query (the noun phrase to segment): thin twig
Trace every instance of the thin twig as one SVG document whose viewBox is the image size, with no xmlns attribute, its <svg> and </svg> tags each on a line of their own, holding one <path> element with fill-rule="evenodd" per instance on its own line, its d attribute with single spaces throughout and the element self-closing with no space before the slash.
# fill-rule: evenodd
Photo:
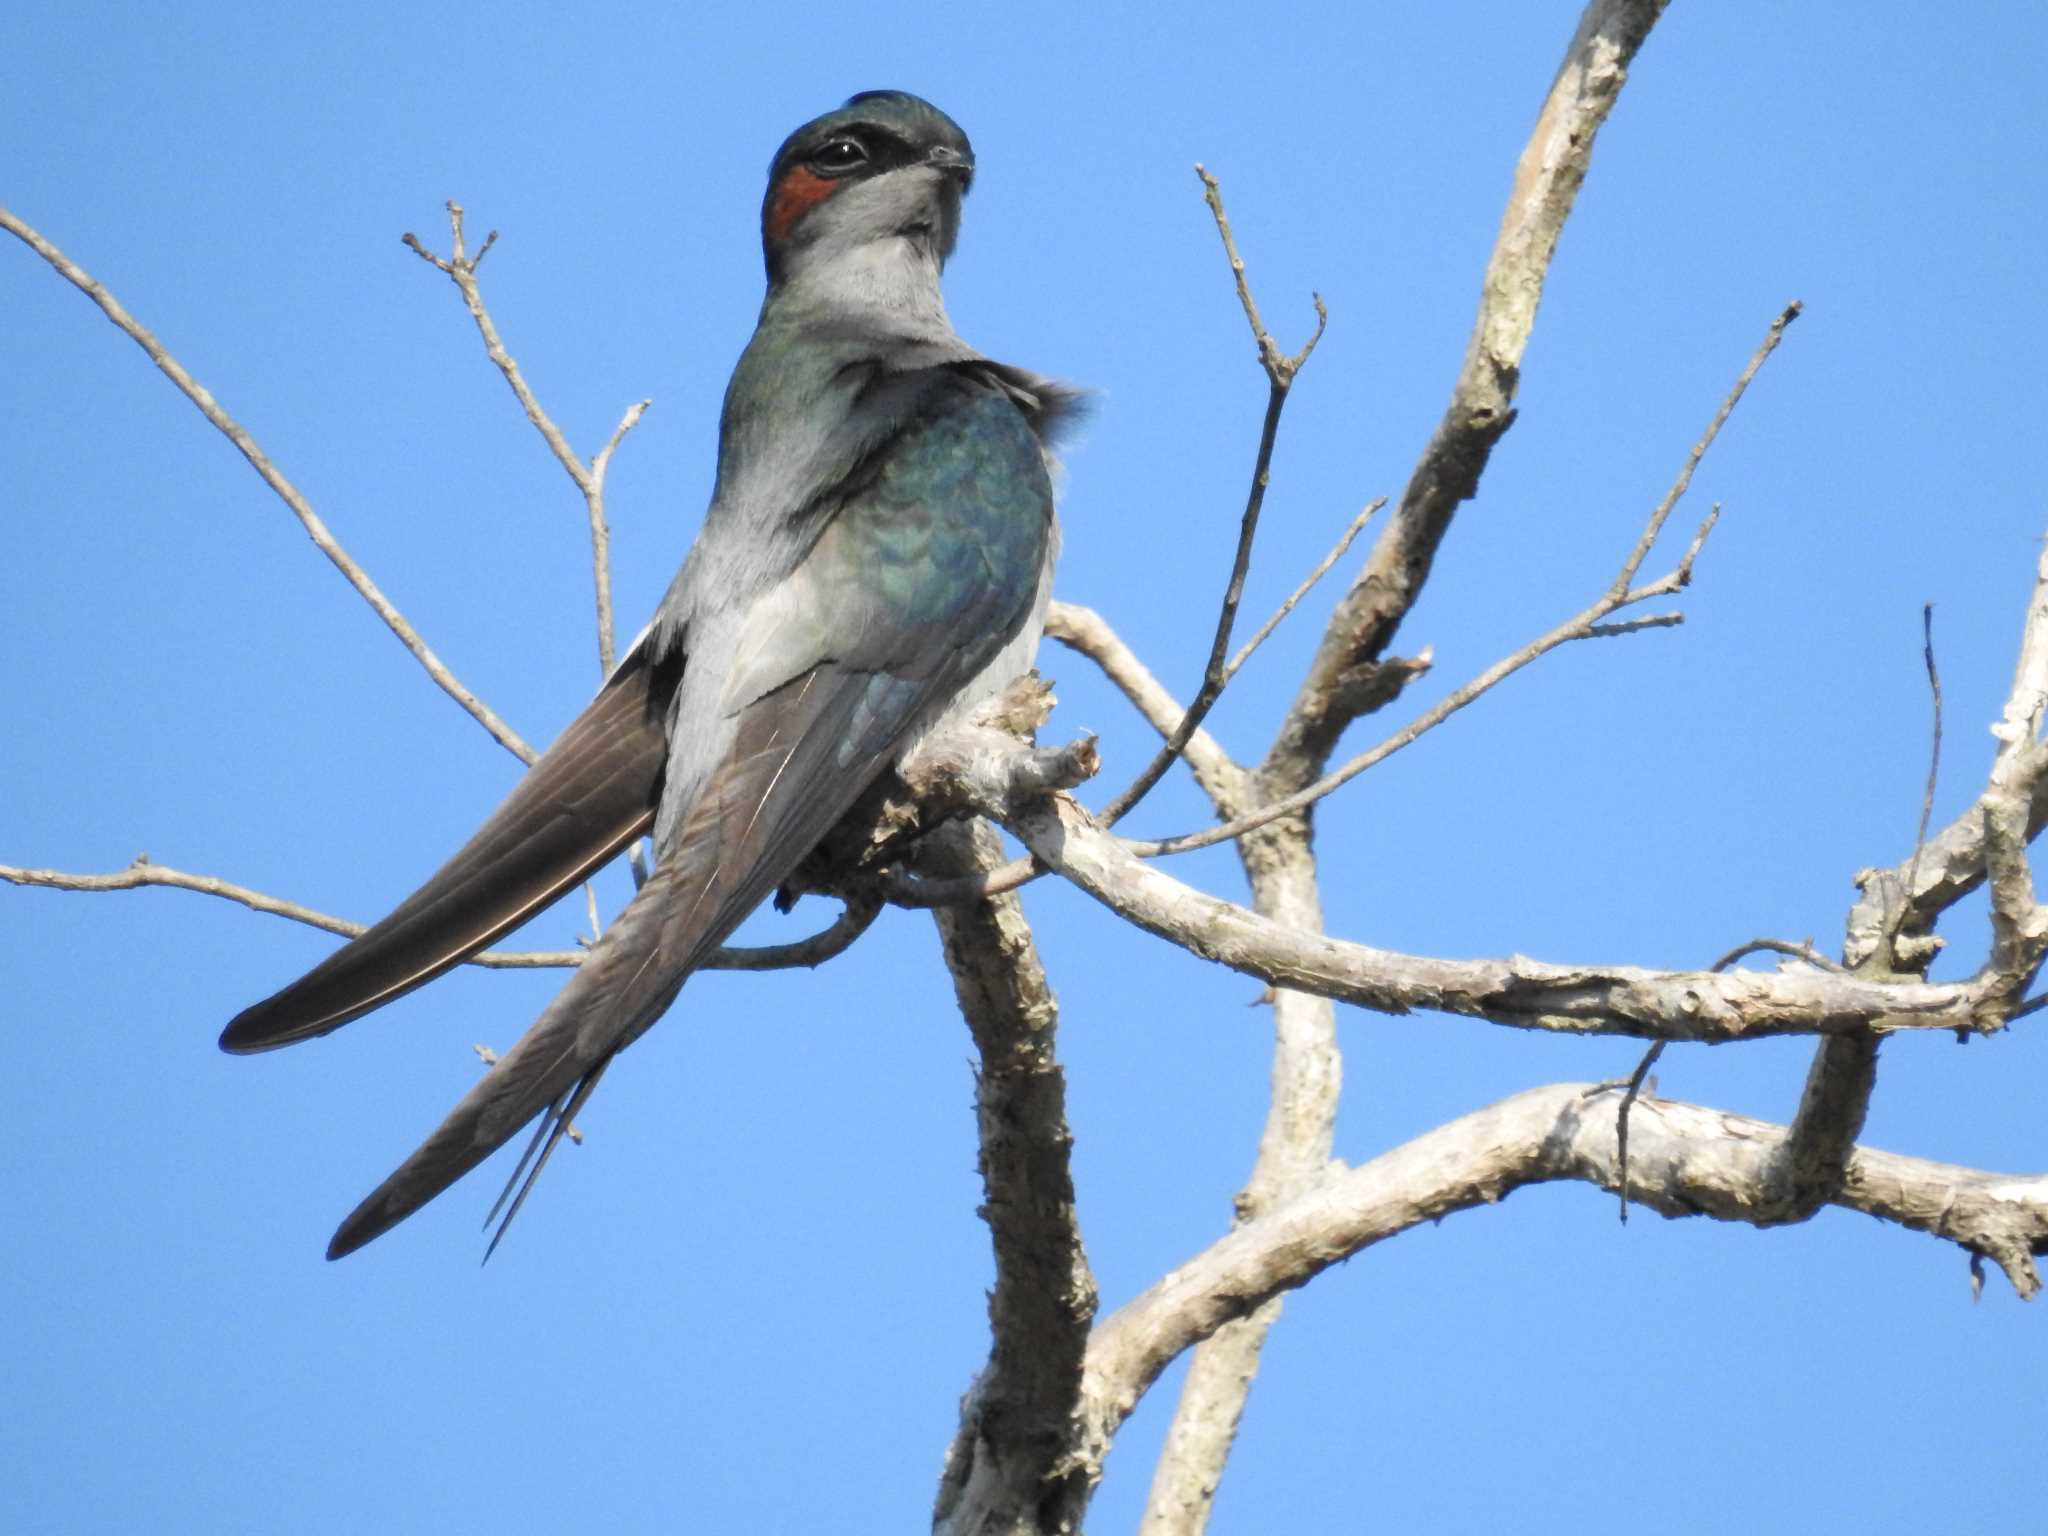
<svg viewBox="0 0 2048 1536">
<path fill-rule="evenodd" d="M 1571 641 L 1594 637 L 1596 626 L 1616 607 L 1611 593 L 1605 593 L 1592 605 L 1491 666 L 1382 741 L 1300 791 L 1214 827 L 1151 842 L 1130 841 L 1131 852 L 1146 858 L 1169 856 L 1225 842 L 1310 806 L 1407 746 L 1543 655 Z"/>
<path fill-rule="evenodd" d="M 1848 974 L 1847 968 L 1817 951 L 1810 940 L 1797 944 L 1782 940 L 1760 937 L 1750 940 L 1732 949 L 1715 961 L 1708 969 L 1712 972 L 1724 971 L 1740 959 L 1757 952 L 1768 952 L 1781 954 L 1798 959 L 1819 969 L 1836 974 Z"/>
<path fill-rule="evenodd" d="M 925 910 L 1006 895 L 1051 873 L 1049 867 L 1027 854 L 1008 862 L 986 874 L 939 878 L 894 872 L 883 875 L 880 885 L 889 904 L 916 910 Z"/>
<path fill-rule="evenodd" d="M 1692 567 L 1721 514 L 1722 506 L 1718 501 L 1713 504 L 1699 525 L 1692 540 L 1681 558 L 1678 569 L 1683 574 L 1685 583 L 1689 584 Z"/>
<path fill-rule="evenodd" d="M 88 874 L 0 865 L 0 880 L 20 886 L 89 893 L 157 887 L 186 890 L 237 902 L 255 911 L 287 918 L 345 938 L 355 938 L 369 927 L 212 876 L 197 875 L 152 862 L 144 854 L 124 870 L 108 874 Z M 884 904 L 878 892 L 864 890 L 841 897 L 846 906 L 837 920 L 815 934 L 786 944 L 719 948 L 703 961 L 699 969 L 759 971 L 816 966 L 842 953 L 872 924 Z M 484 950 L 468 957 L 467 963 L 495 969 L 572 968 L 584 962 L 583 950 L 531 951 Z"/>
<path fill-rule="evenodd" d="M 841 954 L 871 926 L 885 905 L 878 891 L 864 890 L 843 895 L 844 909 L 833 923 L 806 938 L 783 944 L 739 947 L 720 947 L 701 965 L 704 970 L 762 971 L 791 968 L 813 968 Z"/>
<path fill-rule="evenodd" d="M 230 900 L 258 912 L 279 916 L 349 939 L 367 931 L 367 925 L 344 919 L 216 877 L 189 873 L 151 861 L 144 854 L 124 870 L 107 874 L 84 874 L 0 865 L 0 879 L 17 885 L 77 892 L 102 892 L 158 887 L 185 890 Z M 580 950 L 541 952 L 482 951 L 469 962 L 492 969 L 571 967 L 582 963 Z"/>
<path fill-rule="evenodd" d="M 1923 604 L 1923 659 L 1930 689 L 1932 718 L 1929 769 L 1904 890 L 1909 893 L 1916 887 L 1921 858 L 1925 848 L 1938 781 L 1943 733 L 1943 704 L 1941 686 L 1932 639 L 1932 602 Z"/>
<path fill-rule="evenodd" d="M 1881 1040 L 1867 1030 L 1829 1036 L 1814 1052 L 1781 1158 L 1774 1164 L 1769 1200 L 1779 1220 L 1806 1220 L 1840 1189 L 1874 1095 Z M 1842 951 L 1859 973 L 1876 980 L 1924 978 L 1940 945 L 1925 929 L 1907 937 L 1906 930 L 1916 911 L 1914 900 L 1938 781 L 1942 738 L 1942 695 L 1932 642 L 1932 604 L 1923 605 L 1923 659 L 1930 686 L 1933 712 L 1929 769 L 1912 849 L 1903 878 L 1872 873 L 1884 911 L 1875 944 L 1867 944 L 1859 923 L 1860 904 L 1850 912 Z M 2016 995 L 2025 982 L 2015 981 L 2009 995 Z M 1967 1039 L 1970 1032 L 1959 1029 L 1958 1039 Z"/>
<path fill-rule="evenodd" d="M 1257 649 L 1300 602 L 1342 557 L 1376 512 L 1385 506 L 1387 498 L 1383 495 L 1370 503 L 1353 519 L 1339 539 L 1287 598 L 1230 660 L 1225 669 L 1226 681 L 1237 673 Z"/>
<path fill-rule="evenodd" d="M 1232 631 L 1248 571 L 1258 521 L 1270 479 L 1270 466 L 1279 424 L 1292 383 L 1323 335 L 1329 314 L 1319 294 L 1313 297 L 1318 320 L 1314 334 L 1297 354 L 1285 355 L 1262 324 L 1223 205 L 1218 182 L 1202 165 L 1195 166 L 1220 235 L 1268 380 L 1269 392 L 1252 477 L 1231 570 L 1200 687 L 1180 725 L 1138 777 L 1100 813 L 1103 826 L 1114 826 L 1160 781 L 1219 698 L 1231 675 L 1226 665 Z"/>
<path fill-rule="evenodd" d="M 1675 611 L 1614 622 L 1590 624 L 1585 632 L 1585 638 L 1619 637 L 1652 629 L 1678 627 L 1685 622 L 1684 614 Z"/>
<path fill-rule="evenodd" d="M 1320 340 L 1327 322 L 1327 315 L 1319 295 L 1314 296 L 1319 322 L 1315 333 L 1299 352 L 1291 356 L 1282 352 L 1261 319 L 1248 279 L 1246 265 L 1239 254 L 1223 205 L 1218 180 L 1199 163 L 1194 168 L 1204 187 L 1204 197 L 1218 229 L 1241 303 L 1258 349 L 1261 366 L 1276 387 L 1285 389 L 1304 365 Z"/>
<path fill-rule="evenodd" d="M 1607 616 L 1622 606 L 1679 589 L 1689 580 L 1688 568 L 1714 518 L 1710 515 L 1678 568 L 1648 585 L 1617 596 L 1609 589 L 1590 606 L 1489 667 L 1384 740 L 1303 789 L 1205 829 L 1159 840 L 1124 840 L 1128 851 L 1143 859 L 1171 856 L 1230 841 L 1305 809 L 1414 742 L 1502 682 L 1552 650 L 1573 641 L 1666 626 L 1683 616 L 1659 615 L 1635 625 L 1605 623 Z M 1046 872 L 1038 861 L 1028 856 L 1014 860 L 985 876 L 933 883 L 899 875 L 884 883 L 889 902 L 920 909 L 1014 891 Z"/>
<path fill-rule="evenodd" d="M 420 664 L 429 676 L 500 744 L 530 765 L 538 755 L 510 726 L 459 681 L 363 569 L 340 545 L 307 500 L 262 451 L 254 439 L 109 291 L 31 227 L 0 206 L 0 226 L 20 239 L 87 296 L 120 328 L 231 443 L 295 515 L 315 544 Z"/>
<path fill-rule="evenodd" d="M 1130 847 L 1142 858 L 1176 854 L 1224 842 L 1306 808 L 1415 740 L 1541 655 L 1573 640 L 1621 634 L 1683 622 L 1681 615 L 1659 615 L 1614 625 L 1606 622 L 1611 613 L 1653 597 L 1674 594 L 1689 586 L 1693 565 L 1720 514 L 1718 503 L 1704 517 L 1678 564 L 1661 578 L 1641 586 L 1632 585 L 1646 555 L 1692 477 L 1692 473 L 1762 365 L 1779 344 L 1785 328 L 1802 308 L 1795 300 L 1776 319 L 1685 462 L 1673 487 L 1654 509 L 1615 580 L 1590 607 L 1499 662 L 1425 712 L 1404 729 L 1315 782 L 1256 811 L 1201 831 Z"/>
<path fill-rule="evenodd" d="M 1636 544 L 1619 571 L 1610 590 L 1617 594 L 1627 593 L 1646 556 L 1657 541 L 1670 514 L 1689 488 L 1694 472 L 1762 366 L 1781 341 L 1788 326 L 1803 312 L 1803 302 L 1794 300 L 1778 315 L 1686 460 L 1663 500 L 1654 510 Z M 1681 566 L 1689 575 L 1691 551 Z"/>
<path fill-rule="evenodd" d="M 613 609 L 609 560 L 609 531 L 604 506 L 605 481 L 612 455 L 626 434 L 634 428 L 651 404 L 651 399 L 642 399 L 627 410 L 611 436 L 592 461 L 589 488 L 586 495 L 591 537 L 601 674 L 608 678 L 616 664 Z"/>
<path fill-rule="evenodd" d="M 1617 1147 L 1619 1218 L 1623 1225 L 1627 1224 L 1630 1195 L 1630 1169 L 1628 1151 L 1629 1117 L 1651 1069 L 1663 1052 L 1668 1042 L 1660 1039 L 1650 1046 L 1627 1081 L 1624 1094 L 1617 1111 Z"/>
<path fill-rule="evenodd" d="M 637 424 L 652 401 L 644 399 L 630 407 L 589 466 L 585 465 L 540 403 L 501 338 L 480 291 L 475 272 L 498 235 L 494 229 L 473 258 L 466 254 L 463 207 L 452 199 L 446 203 L 451 229 L 451 256 L 444 258 L 430 251 L 414 233 L 404 233 L 402 243 L 453 281 L 485 345 L 488 356 L 504 377 L 525 414 L 585 500 L 591 533 L 601 675 L 608 677 L 616 663 L 608 547 L 609 537 L 604 508 L 604 481 L 612 455 L 626 434 Z"/>
<path fill-rule="evenodd" d="M 1212 646 L 1200 686 L 1181 722 L 1136 779 L 1101 811 L 1101 821 L 1112 827 L 1160 781 L 1222 694 L 1227 677 L 1224 666 L 1248 568 L 1254 536 L 1268 480 L 1268 466 L 1288 390 L 1277 385 L 1270 389 L 1249 496 L 1241 522 L 1231 573 L 1212 638 Z"/>
<path fill-rule="evenodd" d="M 1294 792 L 1322 775 L 1343 734 L 1361 716 L 1385 705 L 1387 696 L 1371 682 L 1421 593 L 1458 509 L 1476 494 L 1493 449 L 1513 424 L 1524 355 L 1562 231 L 1588 174 L 1595 143 L 1628 77 L 1633 59 L 1665 8 L 1666 0 L 1592 0 L 1584 9 L 1516 165 L 1502 220 L 1481 282 L 1477 310 L 1458 375 L 1441 418 L 1357 576 L 1335 609 L 1260 769 L 1273 794 Z"/>
<path fill-rule="evenodd" d="M 1123 840 L 1127 850 L 1141 859 L 1167 857 L 1226 842 L 1305 809 L 1414 742 L 1514 674 L 1551 651 L 1573 641 L 1626 631 L 1603 622 L 1617 607 L 1682 585 L 1682 572 L 1676 569 L 1656 582 L 1626 594 L 1617 602 L 1611 591 L 1605 592 L 1590 606 L 1481 672 L 1384 740 L 1298 792 L 1204 829 L 1160 840 Z M 890 903 L 919 909 L 987 897 L 1017 889 L 1045 872 L 1040 862 L 1028 856 L 1014 860 L 985 876 L 934 883 L 900 875 L 885 882 Z M 1661 622 L 1640 627 L 1667 627 Z"/>
<path fill-rule="evenodd" d="M 1100 613 L 1084 606 L 1055 600 L 1048 607 L 1044 635 L 1090 659 L 1164 740 L 1171 737 L 1186 711 Z M 1252 791 L 1249 777 L 1207 730 L 1196 728 L 1182 750 L 1185 760 L 1221 815 L 1234 815 L 1249 804 Z"/>
<path fill-rule="evenodd" d="M 415 235 L 407 231 L 400 239 L 413 252 L 451 278 L 458 289 L 486 347 L 487 355 L 504 377 L 530 423 L 537 429 L 563 469 L 586 497 L 590 491 L 590 474 L 563 434 L 535 397 L 515 359 L 509 354 L 482 299 L 474 272 L 483 251 L 474 260 L 466 254 L 464 230 L 465 209 L 452 199 L 445 204 L 452 233 L 452 255 L 445 259 L 431 253 Z M 484 250 L 496 239 L 496 231 L 489 233 Z"/>
</svg>

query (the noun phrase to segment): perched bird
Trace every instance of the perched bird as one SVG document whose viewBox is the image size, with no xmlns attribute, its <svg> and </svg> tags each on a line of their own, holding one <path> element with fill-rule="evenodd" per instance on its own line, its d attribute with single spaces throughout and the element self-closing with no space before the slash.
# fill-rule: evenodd
<svg viewBox="0 0 2048 1536">
<path fill-rule="evenodd" d="M 774 155 L 761 217 L 768 286 L 758 324 L 724 396 L 716 487 L 699 536 L 647 628 L 599 692 L 466 845 L 396 910 L 301 979 L 234 1018 L 220 1039 L 227 1052 L 258 1052 L 324 1034 L 438 976 L 533 914 L 652 829 L 655 861 L 644 883 L 552 1004 L 411 1156 L 342 1222 L 327 1251 L 335 1259 L 383 1234 L 542 1116 L 507 1190 L 513 1218 L 556 1144 L 614 1058 L 668 1010 L 691 971 L 770 893 L 877 777 L 942 718 L 990 695 L 1032 664 L 1058 545 L 1046 448 L 1078 398 L 1061 384 L 981 356 L 954 334 L 939 290 L 975 165 L 967 137 L 945 113 L 906 92 L 866 92 L 794 131 Z"/>
</svg>

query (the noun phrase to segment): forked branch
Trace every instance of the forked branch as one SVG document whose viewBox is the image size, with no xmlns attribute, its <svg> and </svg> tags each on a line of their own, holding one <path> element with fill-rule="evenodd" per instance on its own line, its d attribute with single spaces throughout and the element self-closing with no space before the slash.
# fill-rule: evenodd
<svg viewBox="0 0 2048 1536">
<path fill-rule="evenodd" d="M 236 448 L 269 487 L 292 511 L 315 544 L 420 664 L 429 676 L 498 742 L 525 763 L 534 762 L 538 754 L 486 704 L 459 681 L 364 570 L 339 543 L 305 497 L 270 460 L 251 435 L 105 287 L 68 258 L 37 231 L 0 206 L 0 227 L 19 238 L 96 304 L 115 326 L 132 339 L 164 374 Z"/>
<path fill-rule="evenodd" d="M 1179 1353 L 1233 1319 L 1393 1235 L 1464 1210 L 1488 1206 L 1531 1184 L 1567 1180 L 1616 1190 L 1620 1176 L 1613 1118 L 1591 1085 L 1565 1083 L 1530 1090 L 1445 1124 L 1356 1168 L 1333 1174 L 1296 1199 L 1223 1237 L 1100 1323 L 1088 1348 L 1085 1441 L 1101 1450 L 1150 1384 Z M 1857 1148 L 1833 1204 L 1945 1240 L 1998 1263 L 2022 1298 L 2039 1294 L 2038 1255 L 2048 1251 L 2048 1177 L 2005 1175 Z M 1637 1107 L 1632 1197 L 1669 1217 L 1700 1216 L 1756 1224 L 1786 1127 L 1701 1106 L 1650 1098 Z"/>
<path fill-rule="evenodd" d="M 1667 0 L 1595 0 L 1587 6 L 1517 166 L 1501 225 L 1482 281 L 1480 303 L 1460 373 L 1444 414 L 1358 578 L 1331 618 L 1316 657 L 1265 760 L 1263 771 L 1275 791 L 1296 790 L 1319 777 L 1341 734 L 1375 699 L 1371 675 L 1418 597 L 1457 508 L 1474 494 L 1493 447 L 1511 426 L 1523 354 L 1559 238 L 1591 162 L 1594 143 L 1625 82 L 1631 61 L 1662 13 Z"/>
<path fill-rule="evenodd" d="M 1202 165 L 1195 166 L 1201 181 L 1270 387 L 1232 567 L 1212 637 L 1211 649 L 1196 696 L 1157 754 L 1129 787 L 1104 807 L 1099 817 L 1105 827 L 1113 827 L 1153 788 L 1184 749 L 1220 697 L 1234 670 L 1228 663 L 1231 636 L 1242 595 L 1266 490 L 1279 426 L 1292 383 L 1313 352 L 1327 325 L 1328 314 L 1320 295 L 1313 295 L 1318 325 L 1298 353 L 1285 354 L 1263 324 L 1223 206 L 1219 183 Z"/>
<path fill-rule="evenodd" d="M 446 205 L 451 229 L 451 255 L 444 258 L 430 251 L 414 233 L 406 232 L 401 241 L 422 259 L 448 276 L 457 288 L 492 361 L 504 377 L 525 414 L 585 500 L 590 532 L 601 675 L 609 676 L 616 663 L 609 557 L 609 532 L 604 509 L 605 481 L 613 453 L 653 402 L 644 398 L 629 407 L 605 444 L 586 467 L 531 389 L 516 361 L 504 345 L 482 296 L 476 272 L 499 234 L 493 229 L 473 257 L 466 252 L 465 208 L 451 199 Z"/>
</svg>

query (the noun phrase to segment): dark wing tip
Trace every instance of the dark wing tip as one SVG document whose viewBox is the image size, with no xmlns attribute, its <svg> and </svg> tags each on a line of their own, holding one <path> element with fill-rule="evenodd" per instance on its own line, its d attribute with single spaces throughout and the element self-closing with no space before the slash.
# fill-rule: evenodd
<svg viewBox="0 0 2048 1536">
<path fill-rule="evenodd" d="M 345 1257 L 370 1243 L 398 1224 L 416 1206 L 395 1211 L 381 1187 L 354 1209 L 342 1222 L 333 1235 L 326 1250 L 326 1259 L 331 1262 Z"/>
<path fill-rule="evenodd" d="M 256 1054 L 278 1048 L 323 1031 L 307 1028 L 302 1024 L 281 1022 L 274 1015 L 270 999 L 242 1011 L 221 1032 L 218 1045 L 223 1052 L 240 1055 Z"/>
<path fill-rule="evenodd" d="M 346 962 L 358 951 L 353 944 L 337 952 L 330 961 L 289 986 L 241 1011 L 225 1026 L 218 1040 L 222 1051 L 240 1055 L 260 1053 L 328 1034 L 440 973 L 426 970 L 405 986 L 358 987 L 346 995 L 352 1006 L 336 1006 L 335 986 L 327 980 L 337 961 Z"/>
</svg>

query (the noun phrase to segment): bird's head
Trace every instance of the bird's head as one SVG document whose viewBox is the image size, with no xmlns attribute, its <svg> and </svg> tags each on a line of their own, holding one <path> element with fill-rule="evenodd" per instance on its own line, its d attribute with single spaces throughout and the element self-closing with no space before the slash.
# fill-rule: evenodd
<svg viewBox="0 0 2048 1536">
<path fill-rule="evenodd" d="M 899 91 L 870 91 L 853 96 L 845 105 L 800 127 L 783 142 L 771 165 L 762 218 L 763 245 L 771 285 L 778 285 L 798 271 L 851 256 L 863 259 L 878 242 L 903 242 L 914 256 L 941 267 L 957 240 L 961 201 L 971 182 L 975 160 L 967 137 L 951 118 L 921 98 Z"/>
</svg>

